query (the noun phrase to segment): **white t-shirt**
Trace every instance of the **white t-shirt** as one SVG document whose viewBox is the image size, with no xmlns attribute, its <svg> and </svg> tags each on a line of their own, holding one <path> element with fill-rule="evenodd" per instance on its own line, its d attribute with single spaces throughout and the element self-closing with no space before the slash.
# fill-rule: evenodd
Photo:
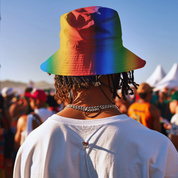
<svg viewBox="0 0 178 178">
<path fill-rule="evenodd" d="M 21 138 L 20 145 L 22 145 L 22 144 L 25 140 L 29 134 L 33 129 L 32 127 L 33 115 L 31 114 L 30 113 L 27 117 L 27 124 L 25 129 L 22 133 L 21 131 Z M 38 108 L 40 109 L 35 109 L 34 111 L 43 121 L 44 122 L 54 113 L 46 108 Z"/>
<path fill-rule="evenodd" d="M 16 159 L 14 169 L 14 178 L 119 178 L 178 178 L 178 154 L 170 140 L 162 134 L 147 128 L 141 124 L 125 115 L 120 115 L 101 119 L 89 120 L 81 120 L 62 117 L 57 115 L 53 115 L 44 123 L 36 129 L 32 131 L 19 150 Z M 85 145 L 81 144 L 86 141 Z"/>
<path fill-rule="evenodd" d="M 46 108 L 38 108 L 40 109 L 35 109 L 34 111 L 37 115 L 41 116 L 40 117 L 43 121 L 43 122 L 47 120 L 47 119 L 54 113 Z"/>
<path fill-rule="evenodd" d="M 173 135 L 178 135 L 178 112 L 176 115 L 175 113 L 172 117 L 170 122 L 172 126 L 171 125 L 170 134 Z"/>
</svg>

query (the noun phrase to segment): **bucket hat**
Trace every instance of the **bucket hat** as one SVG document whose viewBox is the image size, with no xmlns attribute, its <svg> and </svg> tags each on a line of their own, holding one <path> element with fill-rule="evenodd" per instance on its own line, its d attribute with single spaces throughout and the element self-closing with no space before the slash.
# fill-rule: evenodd
<svg viewBox="0 0 178 178">
<path fill-rule="evenodd" d="M 118 73 L 125 72 L 141 68 L 147 63 L 139 57 L 123 46 L 122 41 L 122 34 L 120 21 L 118 13 L 114 10 L 109 8 L 97 6 L 92 6 L 88 7 L 77 9 L 62 15 L 60 21 L 61 26 L 60 37 L 60 49 L 56 52 L 43 63 L 41 64 L 40 68 L 44 71 L 51 74 L 67 76 L 81 76 L 100 75 Z"/>
</svg>

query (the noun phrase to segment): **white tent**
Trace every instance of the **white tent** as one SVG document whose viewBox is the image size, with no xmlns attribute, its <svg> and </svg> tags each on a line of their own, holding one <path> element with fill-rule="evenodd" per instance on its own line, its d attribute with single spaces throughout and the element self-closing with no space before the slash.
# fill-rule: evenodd
<svg viewBox="0 0 178 178">
<path fill-rule="evenodd" d="M 165 77 L 158 83 L 157 83 L 155 87 L 156 87 L 156 91 L 157 90 L 164 88 L 164 87 L 172 89 L 170 88 L 177 88 L 178 86 L 178 64 L 176 63 L 174 63 L 172 67 Z"/>
<path fill-rule="evenodd" d="M 151 87 L 155 87 L 157 83 L 161 81 L 165 76 L 166 74 L 162 68 L 162 67 L 159 63 L 159 66 L 158 64 L 156 68 L 150 77 L 146 80 L 146 84 L 147 82 Z"/>
</svg>

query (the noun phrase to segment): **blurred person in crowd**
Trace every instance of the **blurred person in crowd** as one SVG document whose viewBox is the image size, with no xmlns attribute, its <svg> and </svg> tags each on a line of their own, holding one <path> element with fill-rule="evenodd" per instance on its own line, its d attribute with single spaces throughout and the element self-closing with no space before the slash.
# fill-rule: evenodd
<svg viewBox="0 0 178 178">
<path fill-rule="evenodd" d="M 9 110 L 11 106 L 14 102 L 15 94 L 15 92 L 12 87 L 4 87 L 1 92 L 4 101 L 3 104 L 3 119 L 4 126 L 3 126 L 5 130 L 4 131 L 4 157 L 5 173 L 5 177 L 7 178 L 11 178 L 12 176 L 13 161 L 14 147 L 14 135 L 12 127 L 11 128 L 12 122 L 10 112 L 10 110 Z"/>
<path fill-rule="evenodd" d="M 166 101 L 167 101 L 167 91 L 166 93 L 165 89 L 158 91 L 158 98 L 155 102 L 154 105 L 160 110 L 161 114 L 162 117 L 164 118 L 168 118 L 169 112 L 169 107 Z"/>
<path fill-rule="evenodd" d="M 16 151 L 19 147 L 24 141 L 32 130 L 33 130 L 43 123 L 49 117 L 53 114 L 53 113 L 46 108 L 47 95 L 46 94 L 43 90 L 39 89 L 35 90 L 35 89 L 31 92 L 33 93 L 26 92 L 25 95 L 26 97 L 30 98 L 30 105 L 34 112 L 27 115 L 23 115 L 18 119 L 17 126 L 17 130 L 15 135 Z"/>
<path fill-rule="evenodd" d="M 128 116 L 131 117 L 141 123 L 145 126 L 151 129 L 161 132 L 160 116 L 160 112 L 159 109 L 152 104 L 151 105 L 152 93 L 152 89 L 150 85 L 146 83 L 141 83 L 138 88 L 137 91 L 139 96 L 139 100 L 134 103 L 129 107 L 128 112 Z"/>
<path fill-rule="evenodd" d="M 147 128 L 126 115 L 121 113 L 118 108 L 114 103 L 114 100 L 117 95 L 117 90 L 120 89 L 123 97 L 132 92 L 129 83 L 135 86 L 133 70 L 143 67 L 146 62 L 137 56 L 122 45 L 122 37 L 120 21 L 117 11 L 109 8 L 94 6 L 74 10 L 61 16 L 60 49 L 41 65 L 41 69 L 48 73 L 55 74 L 55 85 L 56 91 L 55 98 L 63 101 L 70 100 L 69 96 L 72 91 L 72 101 L 68 101 L 69 104 L 61 111 L 47 119 L 44 123 L 32 132 L 30 134 L 20 148 L 17 155 L 14 170 L 14 178 L 24 177 L 53 178 L 67 178 L 71 177 L 76 178 L 96 178 L 100 177 L 105 178 L 127 177 L 140 178 L 150 177 L 154 178 L 173 177 L 178 177 L 178 156 L 175 148 L 170 140 L 161 134 L 152 130 Z"/>
<path fill-rule="evenodd" d="M 27 115 L 33 111 L 30 105 L 29 98 L 25 96 L 25 94 L 31 92 L 32 90 L 32 88 L 31 87 L 27 87 L 26 89 L 25 87 L 24 93 L 20 95 L 17 101 L 13 102 L 9 108 L 9 112 L 11 121 L 11 129 L 14 136 L 15 136 L 17 129 L 17 122 L 19 118 L 23 115 Z M 14 149 L 14 151 L 13 149 L 14 155 L 13 162 L 15 161 L 16 151 L 18 151 Z"/>
<path fill-rule="evenodd" d="M 170 126 L 169 119 L 167 118 L 169 118 L 171 113 L 170 112 L 169 105 L 167 101 L 167 97 L 168 93 L 167 88 L 163 88 L 163 89 L 158 91 L 157 94 L 158 92 L 158 98 L 154 103 L 154 104 L 160 111 L 161 117 L 160 122 L 161 120 L 160 124 L 161 122 L 161 133 L 162 133 L 167 136 L 168 136 L 168 134 Z"/>
<path fill-rule="evenodd" d="M 12 100 L 15 95 L 14 96 L 14 92 L 13 88 L 9 87 L 4 87 L 1 92 L 2 95 L 4 99 L 4 106 L 5 108 L 9 108 L 10 106 L 13 102 Z"/>
<path fill-rule="evenodd" d="M 169 105 L 171 113 L 175 114 L 172 117 L 170 122 L 172 126 L 171 127 L 169 135 L 170 140 L 172 141 L 178 152 L 178 91 L 176 91 L 173 95 L 172 93 L 171 99 Z"/>
<path fill-rule="evenodd" d="M 6 106 L 5 107 L 4 100 L 4 96 L 3 98 L 1 94 L 0 97 L 0 177 L 3 178 L 12 178 L 13 160 L 13 152 L 14 140 L 14 136 L 12 133 L 10 123 L 10 119 L 9 112 L 6 104 Z"/>
<path fill-rule="evenodd" d="M 28 93 L 32 91 L 32 88 L 26 88 L 23 94 L 20 95 L 18 100 L 12 104 L 11 105 L 9 108 L 9 111 L 11 119 L 11 127 L 13 128 L 14 134 L 16 131 L 17 120 L 19 119 L 19 117 L 25 114 L 27 115 L 28 114 L 32 112 L 33 111 L 30 105 L 29 98 L 25 96 L 27 92 Z"/>
<path fill-rule="evenodd" d="M 12 121 L 11 123 L 11 118 L 9 109 L 10 107 L 13 103 L 13 99 L 15 95 L 14 95 L 15 93 L 13 89 L 14 88 L 8 87 L 4 87 L 1 92 L 2 93 L 3 101 L 3 109 L 6 116 L 7 121 L 11 128 Z"/>
</svg>

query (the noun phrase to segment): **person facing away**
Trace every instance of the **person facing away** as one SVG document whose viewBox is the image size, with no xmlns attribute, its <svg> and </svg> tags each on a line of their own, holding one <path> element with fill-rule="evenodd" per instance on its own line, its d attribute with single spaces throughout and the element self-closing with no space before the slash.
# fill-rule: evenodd
<svg viewBox="0 0 178 178">
<path fill-rule="evenodd" d="M 21 94 L 17 100 L 18 101 L 13 102 L 9 108 L 9 112 L 11 119 L 11 126 L 13 130 L 14 133 L 16 133 L 17 122 L 20 117 L 21 116 L 25 114 L 27 115 L 32 112 L 32 110 L 29 103 L 29 98 L 27 97 L 25 97 L 25 93 L 30 92 L 32 91 L 32 88 L 29 88 L 27 87 L 24 92 L 23 94 Z"/>
<path fill-rule="evenodd" d="M 46 121 L 48 117 L 50 117 L 53 113 L 46 108 L 46 106 L 47 96 L 43 90 L 39 89 L 35 89 L 31 92 L 33 93 L 27 92 L 23 95 L 26 95 L 24 96 L 30 98 L 30 104 L 31 108 L 35 111 L 29 114 L 25 115 L 23 115 L 18 119 L 17 124 L 17 130 L 15 136 L 15 149 L 18 150 L 19 146 L 23 143 L 31 131 L 33 130 L 45 121 Z"/>
<path fill-rule="evenodd" d="M 154 102 L 156 103 L 152 103 L 160 110 L 161 114 L 161 117 L 167 120 L 167 121 L 171 121 L 169 120 L 168 119 L 172 117 L 171 113 L 170 112 L 169 106 L 169 102 L 167 102 L 167 98 L 168 92 L 166 88 L 161 89 L 163 90 L 158 91 L 158 99 Z"/>
<path fill-rule="evenodd" d="M 117 11 L 105 7 L 93 6 L 74 10 L 61 16 L 61 25 L 60 38 L 61 42 L 60 49 L 55 53 L 41 65 L 41 69 L 47 73 L 54 74 L 55 86 L 56 91 L 55 98 L 63 100 L 70 100 L 69 93 L 72 93 L 72 101 L 68 101 L 69 104 L 61 111 L 53 115 L 35 130 L 31 132 L 19 150 L 16 159 L 13 174 L 14 178 L 37 178 L 67 178 L 71 177 L 76 178 L 112 178 L 120 177 L 124 178 L 133 177 L 141 178 L 146 177 L 158 178 L 178 176 L 178 156 L 175 148 L 169 139 L 159 133 L 147 128 L 126 115 L 122 114 L 114 103 L 114 99 L 117 95 L 117 90 L 121 88 L 123 96 L 133 92 L 128 84 L 136 85 L 134 80 L 133 70 L 143 67 L 146 62 L 122 46 L 121 27 L 119 17 Z"/>
<path fill-rule="evenodd" d="M 169 137 L 173 143 L 177 150 L 178 152 L 178 91 L 174 91 L 176 92 L 173 94 L 172 93 L 171 99 L 169 105 L 171 113 L 173 113 L 174 114 L 171 119 L 170 124 L 171 122 L 171 128 L 169 133 Z"/>
<path fill-rule="evenodd" d="M 9 108 L 12 103 L 13 103 L 12 98 L 13 100 L 14 94 L 15 93 L 13 89 L 14 88 L 8 87 L 4 87 L 1 92 L 4 99 L 4 106 L 5 108 Z"/>
<path fill-rule="evenodd" d="M 139 96 L 139 100 L 135 102 L 129 107 L 128 112 L 128 116 L 136 120 L 141 123 L 145 126 L 151 129 L 161 132 L 160 116 L 160 111 L 157 107 L 152 104 L 151 105 L 152 93 L 152 89 L 149 84 L 145 83 L 141 83 L 138 88 L 137 91 Z"/>
</svg>

